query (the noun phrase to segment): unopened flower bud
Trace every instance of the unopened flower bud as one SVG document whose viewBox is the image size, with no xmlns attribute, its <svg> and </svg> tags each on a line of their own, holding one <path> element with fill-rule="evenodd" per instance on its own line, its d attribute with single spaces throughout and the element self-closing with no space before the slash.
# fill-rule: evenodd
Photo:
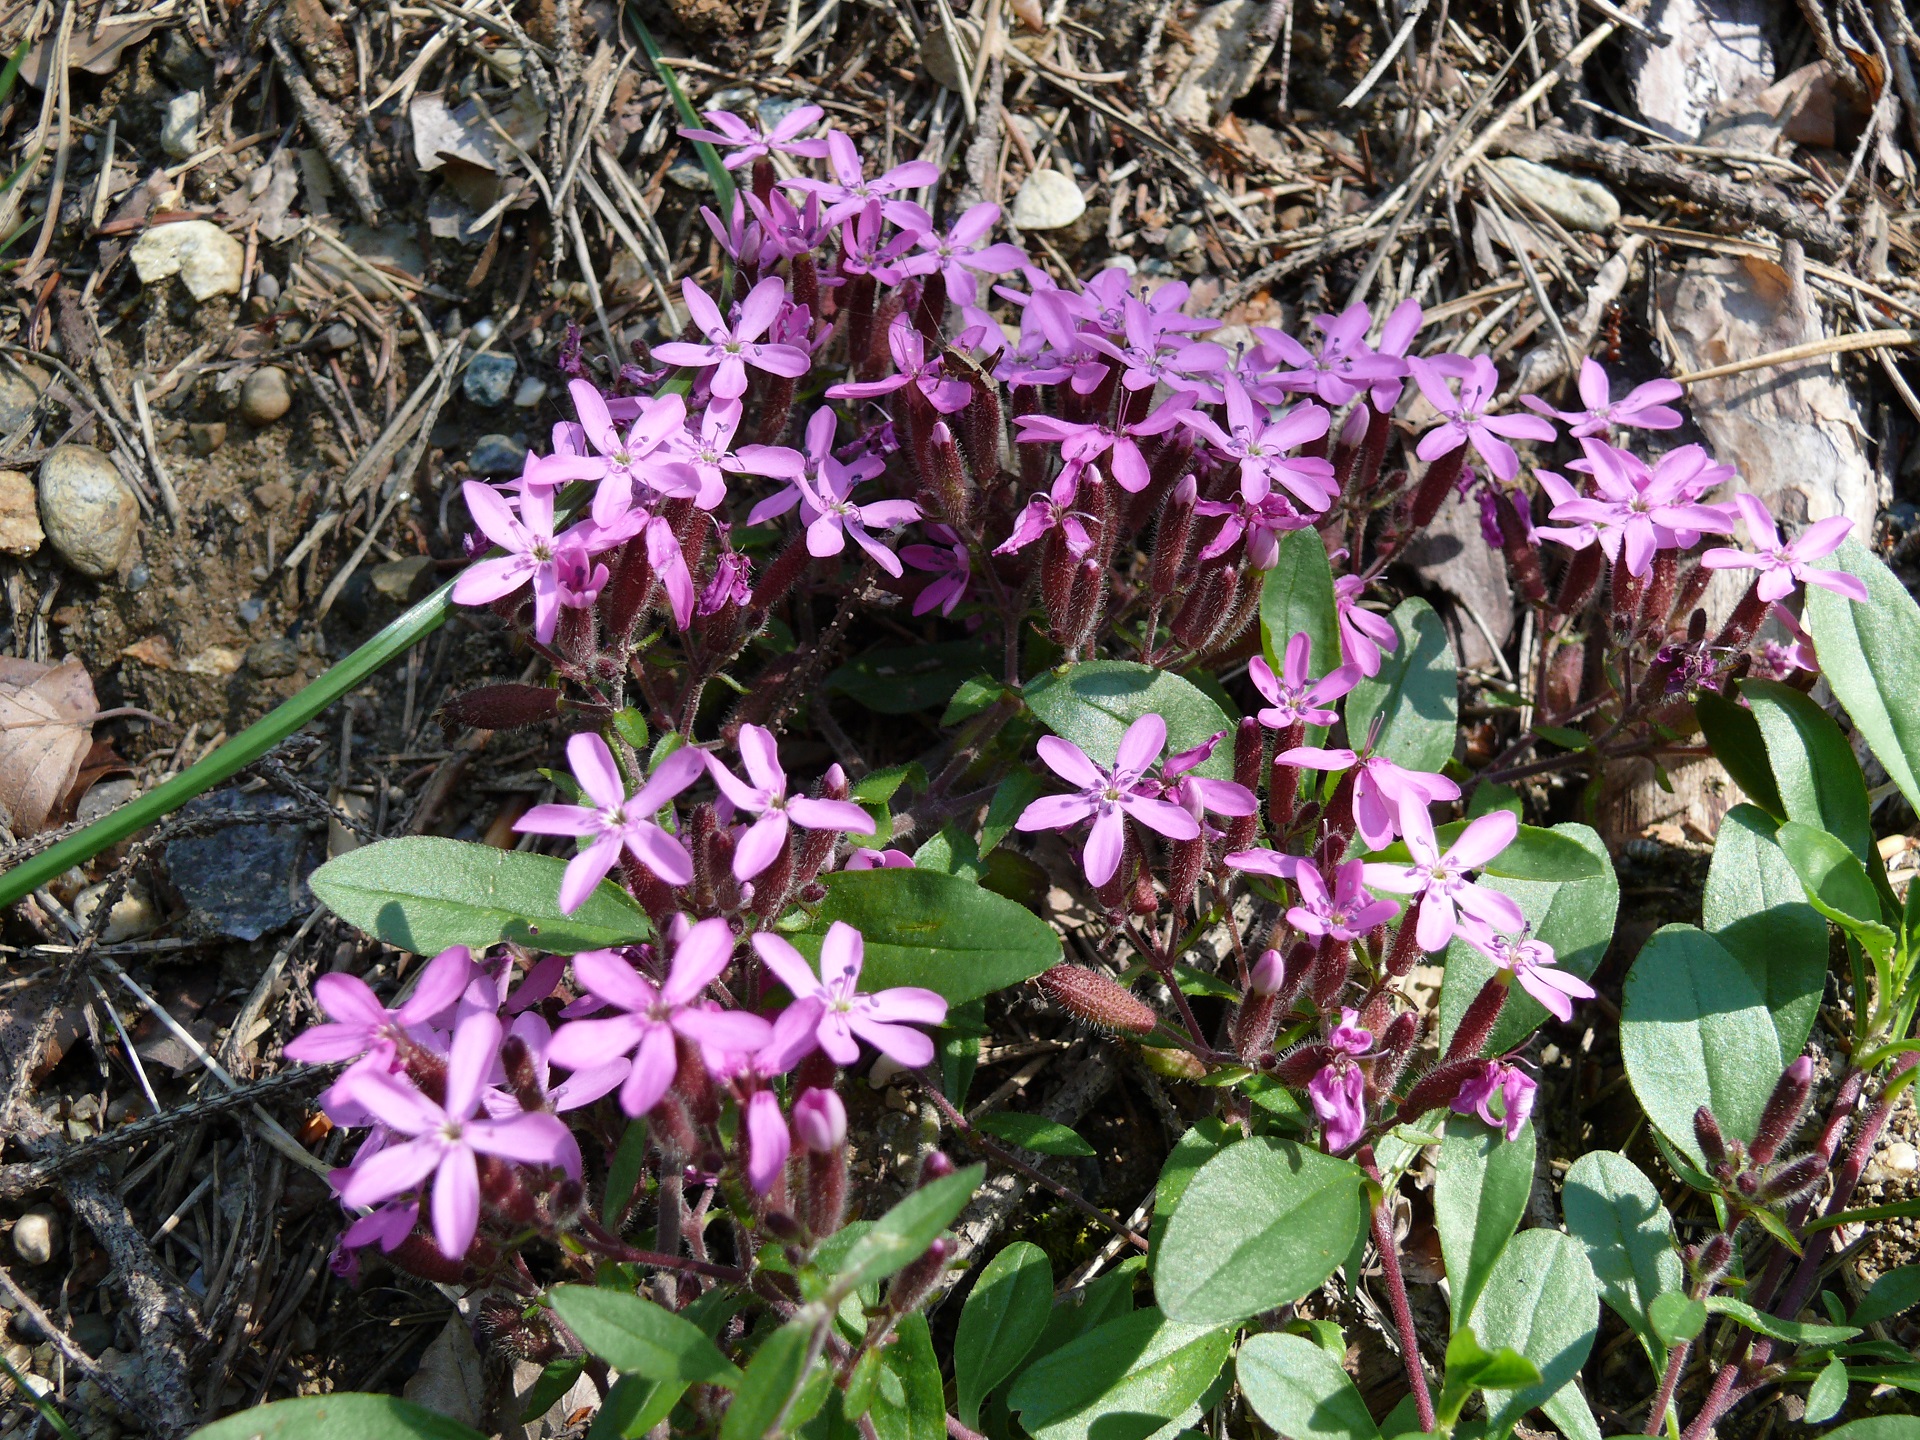
<svg viewBox="0 0 1920 1440">
<path fill-rule="evenodd" d="M 1243 999 L 1234 1019 L 1234 1048 L 1246 1065 L 1258 1065 L 1270 1047 L 1277 1029 L 1277 1003 L 1271 993 L 1263 994 L 1254 989 Z"/>
<path fill-rule="evenodd" d="M 826 1088 L 811 1088 L 802 1092 L 794 1103 L 791 1117 L 795 1140 L 809 1152 L 824 1154 L 834 1152 L 846 1143 L 847 1117 L 843 1102 L 834 1090 Z"/>
<path fill-rule="evenodd" d="M 1419 1038 L 1421 1027 L 1418 1015 L 1412 1011 L 1402 1011 L 1387 1023 L 1381 1035 L 1370 1079 L 1374 1099 L 1391 1097 L 1395 1092 Z"/>
<path fill-rule="evenodd" d="M 1717 1168 L 1727 1164 L 1728 1157 L 1726 1143 L 1718 1123 L 1709 1106 L 1703 1105 L 1696 1110 L 1693 1119 L 1693 1125 L 1696 1142 L 1710 1168 Z"/>
<path fill-rule="evenodd" d="M 1174 594 L 1180 571 L 1188 551 L 1195 505 L 1198 496 L 1197 483 L 1191 474 L 1180 480 L 1168 497 L 1162 509 L 1155 536 L 1149 578 L 1149 593 L 1157 600 L 1164 600 Z"/>
<path fill-rule="evenodd" d="M 1107 573 L 1105 566 L 1091 554 L 1080 563 L 1076 571 L 1070 608 L 1070 628 L 1067 648 L 1070 655 L 1080 655 L 1089 647 L 1103 614 L 1108 592 Z"/>
<path fill-rule="evenodd" d="M 1760 1190 L 1760 1198 L 1769 1203 L 1789 1202 L 1797 1199 L 1818 1185 L 1826 1171 L 1827 1162 L 1819 1153 L 1809 1153 L 1782 1166 L 1766 1179 Z"/>
<path fill-rule="evenodd" d="M 1490 1037 L 1507 1000 L 1509 971 L 1499 971 L 1487 980 L 1461 1019 L 1446 1053 L 1446 1060 L 1467 1059 L 1478 1056 Z M 1410 915 L 1402 926 L 1413 922 Z"/>
<path fill-rule="evenodd" d="M 1477 1058 L 1442 1061 L 1414 1084 L 1399 1107 L 1398 1118 L 1403 1122 L 1414 1120 L 1432 1110 L 1450 1107 L 1466 1085 L 1482 1079 L 1490 1062 Z"/>
<path fill-rule="evenodd" d="M 500 1046 L 500 1059 L 511 1089 L 522 1110 L 531 1113 L 546 1109 L 546 1098 L 535 1068 L 531 1052 L 524 1038 L 517 1034 L 509 1034 Z"/>
<path fill-rule="evenodd" d="M 1335 1060 L 1336 1053 L 1331 1046 L 1321 1042 L 1310 1042 L 1296 1047 L 1280 1057 L 1274 1072 L 1283 1083 L 1296 1088 L 1304 1087 L 1313 1077 Z"/>
<path fill-rule="evenodd" d="M 1230 566 L 1223 562 L 1216 562 L 1202 570 L 1195 580 L 1186 600 L 1168 627 L 1176 640 L 1191 649 L 1199 649 L 1209 637 L 1233 598 L 1235 576 Z"/>
<path fill-rule="evenodd" d="M 1803 1118 L 1809 1101 L 1814 1071 L 1812 1056 L 1802 1055 L 1786 1068 L 1776 1085 L 1763 1112 L 1750 1152 L 1753 1162 L 1762 1166 L 1771 1163 L 1781 1146 L 1795 1131 Z"/>
<path fill-rule="evenodd" d="M 961 416 L 958 435 L 976 486 L 986 486 L 998 476 L 1002 431 L 1001 417 L 996 385 L 983 372 L 975 371 L 966 376 L 973 395 Z"/>
<path fill-rule="evenodd" d="M 751 610 L 763 612 L 770 609 L 788 594 L 804 572 L 812 558 L 807 548 L 804 531 L 794 537 L 773 561 L 763 568 L 748 603 Z"/>
<path fill-rule="evenodd" d="M 934 1240 L 923 1253 L 900 1270 L 889 1286 L 886 1306 L 895 1314 L 905 1314 L 916 1308 L 938 1279 L 955 1247 L 953 1241 L 943 1236 Z"/>
<path fill-rule="evenodd" d="M 919 1184 L 923 1186 L 947 1177 L 955 1173 L 956 1168 L 951 1158 L 943 1151 L 935 1149 L 927 1152 L 922 1161 Z"/>
<path fill-rule="evenodd" d="M 1697 1246 L 1690 1258 L 1697 1284 L 1708 1287 L 1721 1279 L 1730 1267 L 1733 1255 L 1732 1243 L 1726 1233 L 1715 1233 Z"/>
<path fill-rule="evenodd" d="M 1257 960 L 1250 974 L 1250 985 L 1254 994 L 1268 996 L 1276 995 L 1283 986 L 1286 976 L 1286 964 L 1282 952 L 1276 948 L 1268 948 Z"/>
<path fill-rule="evenodd" d="M 444 703 L 436 718 L 449 739 L 464 727 L 492 730 L 508 730 L 536 724 L 554 718 L 560 711 L 562 695 L 558 689 L 547 686 L 508 683 L 481 687 L 450 698 Z"/>
<path fill-rule="evenodd" d="M 790 1242 L 804 1237 L 804 1228 L 797 1219 L 783 1210 L 772 1209 L 765 1214 L 762 1221 L 765 1228 L 777 1239 Z"/>
<path fill-rule="evenodd" d="M 959 449 L 947 424 L 943 420 L 934 422 L 930 430 L 927 451 L 929 470 L 925 478 L 931 494 L 937 502 L 938 511 L 947 522 L 954 525 L 964 525 L 968 512 L 967 486 Z"/>
<path fill-rule="evenodd" d="M 1575 551 L 1562 580 L 1551 610 L 1550 624 L 1556 625 L 1566 617 L 1578 612 L 1591 597 L 1599 581 L 1604 565 L 1604 554 L 1599 545 L 1595 543 Z"/>
<path fill-rule="evenodd" d="M 1176 916 L 1184 916 L 1193 900 L 1206 859 L 1207 843 L 1203 837 L 1187 841 L 1177 841 L 1170 844 L 1168 895 L 1170 911 Z"/>
<path fill-rule="evenodd" d="M 1078 1018 L 1103 1030 L 1144 1036 L 1151 1033 L 1158 1024 L 1158 1016 L 1150 1006 L 1101 971 L 1063 962 L 1042 973 L 1034 982 L 1054 1003 Z"/>
<path fill-rule="evenodd" d="M 1424 529 L 1433 519 L 1446 495 L 1453 487 L 1458 478 L 1467 454 L 1466 446 L 1462 446 L 1435 459 L 1429 466 L 1414 494 L 1409 517 L 1409 525 L 1412 530 Z"/>
</svg>

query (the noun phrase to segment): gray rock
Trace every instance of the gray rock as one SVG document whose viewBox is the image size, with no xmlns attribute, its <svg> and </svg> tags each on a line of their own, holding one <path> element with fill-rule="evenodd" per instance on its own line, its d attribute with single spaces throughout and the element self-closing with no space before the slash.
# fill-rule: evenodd
<svg viewBox="0 0 1920 1440">
<path fill-rule="evenodd" d="M 529 376 L 521 381 L 513 396 L 513 405 L 518 408 L 532 408 L 538 406 L 544 399 L 548 391 L 547 383 L 537 377 Z"/>
<path fill-rule="evenodd" d="M 489 353 L 477 355 L 469 362 L 463 378 L 463 390 L 468 399 L 484 408 L 493 409 L 503 406 L 511 395 L 517 370 L 516 360 L 510 355 Z"/>
<path fill-rule="evenodd" d="M 212 65 L 188 39 L 183 28 L 169 28 L 166 33 L 166 42 L 158 64 L 162 73 L 186 90 L 197 90 L 208 84 L 213 77 Z"/>
<path fill-rule="evenodd" d="M 380 564 L 371 570 L 370 577 L 373 588 L 384 597 L 403 604 L 421 597 L 430 586 L 433 562 L 430 556 L 418 555 Z"/>
<path fill-rule="evenodd" d="M 693 156 L 682 156 L 668 167 L 665 177 L 668 182 L 683 190 L 698 194 L 712 193 L 712 184 L 703 165 Z"/>
<path fill-rule="evenodd" d="M 270 306 L 281 297 L 281 283 L 272 273 L 263 271 L 256 278 L 253 289 L 254 295 L 265 302 Z"/>
<path fill-rule="evenodd" d="M 10 368 L 0 368 L 0 434 L 11 433 L 29 420 L 40 398 L 40 387 L 26 376 Z"/>
<path fill-rule="evenodd" d="M 185 159 L 194 154 L 199 141 L 205 110 L 204 97 L 197 89 L 172 97 L 162 109 L 161 144 L 167 154 L 176 159 Z"/>
<path fill-rule="evenodd" d="M 1042 231 L 1063 228 L 1081 217 L 1087 207 L 1079 187 L 1071 177 L 1051 168 L 1042 168 L 1028 175 L 1014 199 L 1011 218 L 1013 226 L 1020 230 Z"/>
<path fill-rule="evenodd" d="M 37 512 L 35 491 L 30 478 L 21 471 L 0 471 L 0 553 L 24 556 L 34 553 L 45 538 Z"/>
<path fill-rule="evenodd" d="M 285 415 L 290 406 L 291 396 L 285 372 L 275 366 L 263 366 L 255 371 L 242 386 L 239 403 L 240 413 L 247 422 L 257 427 L 270 424 Z"/>
<path fill-rule="evenodd" d="M 227 437 L 227 425 L 223 422 L 193 422 L 187 426 L 189 442 L 197 456 L 204 458 L 223 446 Z"/>
<path fill-rule="evenodd" d="M 49 1206 L 42 1204 L 31 1207 L 14 1222 L 12 1240 L 15 1253 L 26 1264 L 36 1266 L 49 1263 L 60 1250 L 62 1238 L 62 1226 L 58 1213 Z"/>
<path fill-rule="evenodd" d="M 131 550 L 139 523 L 138 501 L 108 457 L 90 446 L 60 445 L 46 455 L 39 470 L 38 505 L 40 522 L 48 539 L 70 566 L 91 578 L 102 579 L 115 575 Z"/>
<path fill-rule="evenodd" d="M 469 460 L 469 468 L 475 475 L 504 476 L 518 475 L 521 471 L 528 448 L 503 434 L 486 434 L 477 439 Z"/>
<path fill-rule="evenodd" d="M 353 326 L 344 322 L 336 322 L 323 329 L 318 338 L 319 343 L 328 351 L 340 351 L 350 348 L 356 341 L 357 335 Z"/>
<path fill-rule="evenodd" d="M 138 790 L 138 781 L 130 776 L 101 780 L 89 788 L 76 806 L 76 821 L 84 825 L 102 817 L 134 797 Z"/>
<path fill-rule="evenodd" d="M 1603 185 L 1591 180 L 1572 176 L 1517 156 L 1504 156 L 1488 162 L 1501 179 L 1571 231 L 1607 232 L 1621 219 L 1620 202 Z"/>
<path fill-rule="evenodd" d="M 946 90 L 958 92 L 963 89 L 962 67 L 967 66 L 978 52 L 982 38 L 981 25 L 970 17 L 956 16 L 954 23 L 954 32 L 950 32 L 943 21 L 937 21 L 928 27 L 921 49 L 921 59 L 930 76 Z"/>
<path fill-rule="evenodd" d="M 245 651 L 244 663 L 247 669 L 263 678 L 281 678 L 291 675 L 299 668 L 299 654 L 294 642 L 283 637 L 273 637 L 256 642 Z"/>
<path fill-rule="evenodd" d="M 1163 248 L 1168 257 L 1179 257 L 1198 250 L 1202 248 L 1203 243 L 1193 227 L 1185 224 L 1176 224 L 1168 232 Z"/>
<path fill-rule="evenodd" d="M 239 605 L 237 613 L 242 623 L 250 626 L 257 622 L 264 612 L 265 607 L 263 602 L 256 597 L 250 597 Z"/>
<path fill-rule="evenodd" d="M 150 285 L 178 273 L 197 303 L 221 294 L 238 294 L 241 284 L 245 254 L 243 244 L 208 220 L 191 220 L 153 226 L 142 233 L 128 254 L 143 285 Z"/>
<path fill-rule="evenodd" d="M 263 823 L 229 825 L 208 834 L 175 840 L 165 848 L 166 865 L 173 884 L 191 908 L 191 924 L 198 930 L 250 941 L 288 924 L 313 904 L 305 877 L 319 860 L 319 846 L 310 842 L 305 826 L 273 820 L 297 808 L 288 797 L 263 793 L 248 796 L 228 788 L 197 799 L 183 809 L 186 815 L 258 814 Z"/>
</svg>

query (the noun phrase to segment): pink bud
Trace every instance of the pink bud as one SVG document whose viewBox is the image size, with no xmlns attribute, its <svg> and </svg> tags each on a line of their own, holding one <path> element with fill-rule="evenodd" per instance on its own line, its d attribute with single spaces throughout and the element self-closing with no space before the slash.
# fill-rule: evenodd
<svg viewBox="0 0 1920 1440">
<path fill-rule="evenodd" d="M 804 1091 L 793 1104 L 792 1123 L 795 1140 L 807 1151 L 824 1154 L 836 1151 L 846 1142 L 847 1117 L 843 1102 L 834 1090 L 820 1088 L 811 1088 Z"/>
</svg>

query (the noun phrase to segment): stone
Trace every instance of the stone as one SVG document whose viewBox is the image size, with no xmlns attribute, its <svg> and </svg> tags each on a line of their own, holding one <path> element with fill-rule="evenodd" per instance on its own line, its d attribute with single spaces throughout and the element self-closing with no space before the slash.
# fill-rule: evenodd
<svg viewBox="0 0 1920 1440">
<path fill-rule="evenodd" d="M 1906 1141 L 1895 1140 L 1882 1147 L 1873 1157 L 1863 1177 L 1868 1184 L 1909 1186 L 1920 1171 L 1920 1150 Z"/>
<path fill-rule="evenodd" d="M 513 405 L 518 408 L 532 408 L 537 406 L 545 399 L 548 389 L 547 383 L 536 377 L 529 376 L 522 380 L 514 393 L 512 400 Z"/>
<path fill-rule="evenodd" d="M 256 370 L 242 386 L 239 403 L 240 413 L 247 422 L 257 427 L 269 425 L 285 415 L 291 404 L 291 396 L 285 371 L 273 366 L 263 366 Z"/>
<path fill-rule="evenodd" d="M 197 90 L 191 90 L 171 98 L 162 108 L 161 143 L 165 152 L 175 159 L 187 159 L 195 153 L 198 146 L 205 114 L 204 96 Z"/>
<path fill-rule="evenodd" d="M 22 1262 L 34 1266 L 49 1264 L 61 1248 L 62 1226 L 58 1213 L 47 1204 L 31 1206 L 15 1221 L 12 1232 L 13 1249 Z"/>
<path fill-rule="evenodd" d="M 119 900 L 113 905 L 100 938 L 110 944 L 143 937 L 159 928 L 164 918 L 145 885 L 136 879 L 127 884 Z M 75 917 L 84 923 L 103 901 L 108 883 L 103 881 L 82 891 L 74 900 L 73 911 Z"/>
<path fill-rule="evenodd" d="M 21 472 L 8 470 L 0 472 L 0 553 L 22 556 L 31 555 L 37 550 L 45 537 L 38 515 L 35 491 L 30 477 Z"/>
<path fill-rule="evenodd" d="M 1176 224 L 1168 232 L 1163 248 L 1168 257 L 1179 257 L 1200 250 L 1204 243 L 1191 225 Z"/>
<path fill-rule="evenodd" d="M 224 446 L 227 436 L 227 426 L 222 422 L 196 422 L 188 424 L 188 439 L 196 455 L 204 458 Z"/>
<path fill-rule="evenodd" d="M 46 537 L 70 566 L 93 579 L 114 577 L 132 549 L 139 523 L 139 503 L 109 458 L 93 447 L 67 444 L 50 451 L 39 466 L 38 513 Z"/>
<path fill-rule="evenodd" d="M 973 57 L 977 55 L 982 38 L 980 25 L 969 16 L 955 16 L 954 32 L 950 32 L 943 21 L 936 21 L 928 26 L 921 50 L 921 60 L 929 75 L 946 90 L 958 92 L 963 91 L 962 68 L 970 65 Z"/>
<path fill-rule="evenodd" d="M 9 434 L 29 421 L 40 399 L 41 387 L 27 376 L 9 368 L 0 368 L 0 435 Z"/>
<path fill-rule="evenodd" d="M 680 189 L 696 194 L 712 193 L 712 183 L 703 165 L 695 157 L 683 155 L 670 164 L 665 175 L 666 180 Z"/>
<path fill-rule="evenodd" d="M 400 603 L 408 603 L 424 593 L 431 578 L 433 563 L 431 556 L 419 555 L 384 563 L 371 569 L 370 578 L 373 588 L 384 597 Z"/>
<path fill-rule="evenodd" d="M 242 244 L 210 221 L 190 220 L 153 226 L 143 232 L 130 251 L 130 258 L 143 285 L 150 285 L 178 274 L 197 303 L 221 294 L 237 294 L 241 287 L 245 256 Z"/>
<path fill-rule="evenodd" d="M 512 476 L 521 473 L 527 451 L 525 446 L 502 434 L 486 434 L 477 439 L 469 459 L 469 469 L 476 475 Z"/>
<path fill-rule="evenodd" d="M 248 942 L 285 926 L 314 904 L 305 877 L 319 860 L 321 847 L 310 839 L 304 823 L 289 823 L 285 815 L 298 807 L 287 797 L 265 793 L 245 795 L 230 787 L 196 799 L 183 808 L 183 815 L 257 813 L 260 823 L 229 825 L 205 835 L 184 837 L 166 845 L 165 860 L 171 882 L 191 908 L 190 923 L 199 932 L 220 934 Z"/>
<path fill-rule="evenodd" d="M 357 336 L 353 326 L 344 322 L 336 322 L 327 326 L 320 334 L 318 338 L 320 344 L 329 351 L 341 351 L 349 348 L 356 342 Z"/>
<path fill-rule="evenodd" d="M 463 390 L 468 400 L 484 408 L 495 409 L 505 405 L 512 391 L 518 366 L 512 356 L 490 353 L 475 355 L 469 363 L 463 377 Z"/>
<path fill-rule="evenodd" d="M 282 678 L 294 674 L 299 665 L 298 649 L 292 641 L 283 637 L 272 637 L 257 642 L 248 648 L 244 656 L 245 667 L 251 672 L 264 678 Z"/>
<path fill-rule="evenodd" d="M 157 65 L 162 73 L 186 90 L 197 90 L 211 82 L 213 75 L 213 66 L 188 39 L 184 28 L 169 28 L 166 32 L 166 41 Z"/>
<path fill-rule="evenodd" d="M 1589 179 L 1572 176 L 1518 156 L 1503 156 L 1488 162 L 1501 179 L 1571 231 L 1608 232 L 1621 219 L 1621 205 L 1606 187 Z"/>
<path fill-rule="evenodd" d="M 138 781 L 132 777 L 117 777 L 98 781 L 86 791 L 76 807 L 76 821 L 84 826 L 102 817 L 133 798 L 138 791 Z"/>
<path fill-rule="evenodd" d="M 1268 32 L 1264 23 L 1272 10 L 1266 0 L 1221 0 L 1185 23 L 1187 60 L 1164 105 L 1162 115 L 1208 130 L 1225 116 L 1233 102 L 1248 93 L 1271 57 L 1278 35 L 1277 27 Z"/>
<path fill-rule="evenodd" d="M 1086 202 L 1073 178 L 1051 168 L 1042 168 L 1030 174 L 1017 192 L 1012 207 L 1011 222 L 1015 229 L 1040 231 L 1064 228 L 1080 218 L 1086 209 Z"/>
</svg>

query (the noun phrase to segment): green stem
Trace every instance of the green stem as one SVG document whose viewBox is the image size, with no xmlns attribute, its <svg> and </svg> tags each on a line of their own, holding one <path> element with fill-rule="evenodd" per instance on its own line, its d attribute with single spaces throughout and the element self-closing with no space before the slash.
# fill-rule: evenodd
<svg viewBox="0 0 1920 1440">
<path fill-rule="evenodd" d="M 253 762 L 436 629 L 448 618 L 451 580 L 396 618 L 367 642 L 251 726 L 181 773 L 0 876 L 0 908 L 14 903 L 71 868 L 155 822 Z"/>
</svg>

